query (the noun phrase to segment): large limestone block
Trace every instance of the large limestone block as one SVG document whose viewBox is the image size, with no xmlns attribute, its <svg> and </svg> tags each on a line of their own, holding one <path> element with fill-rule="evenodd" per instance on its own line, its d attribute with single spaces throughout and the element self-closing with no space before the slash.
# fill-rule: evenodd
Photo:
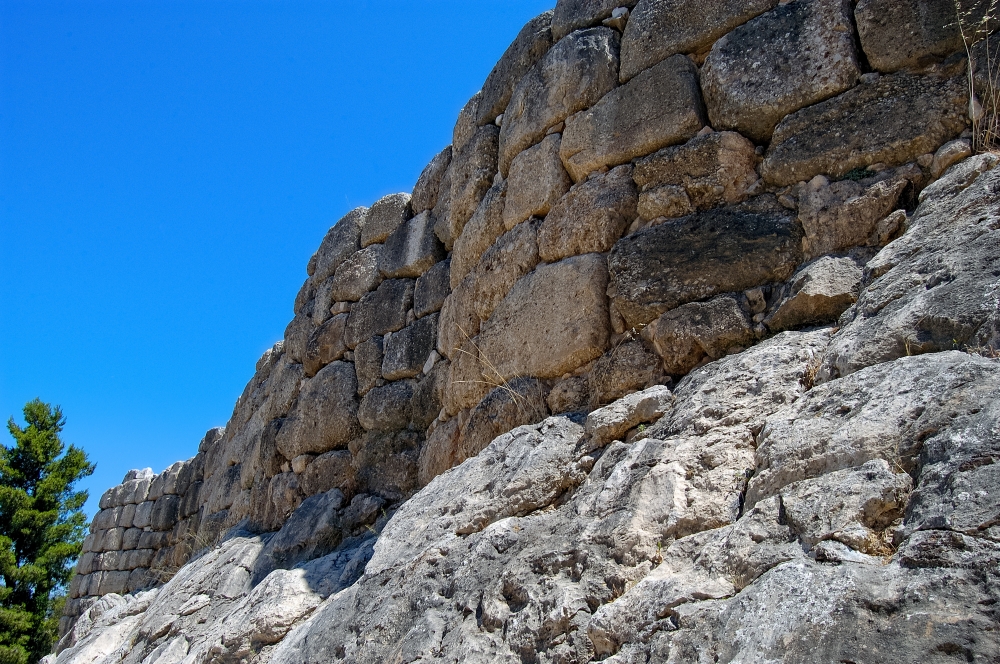
<svg viewBox="0 0 1000 664">
<path fill-rule="evenodd" d="M 421 173 L 414 187 L 410 203 L 411 209 L 415 214 L 434 209 L 437 204 L 443 178 L 452 160 L 452 146 L 448 146 L 434 157 Z"/>
<path fill-rule="evenodd" d="M 637 341 L 627 341 L 616 345 L 595 362 L 587 377 L 590 408 L 597 408 L 615 401 L 631 393 L 649 387 L 658 382 L 662 375 L 659 358 Z"/>
<path fill-rule="evenodd" d="M 715 41 L 743 23 L 775 7 L 779 0 L 717 0 L 713 2 L 700 2 L 696 0 L 642 0 L 636 6 L 630 17 L 622 38 L 621 81 L 626 82 L 642 71 L 675 54 L 697 53 L 706 50 Z"/>
<path fill-rule="evenodd" d="M 630 165 L 623 165 L 573 186 L 571 190 L 556 203 L 545 218 L 538 230 L 538 253 L 541 259 L 547 262 L 554 262 L 570 256 L 591 253 L 603 253 L 610 250 L 636 216 L 637 194 Z"/>
<path fill-rule="evenodd" d="M 351 309 L 345 329 L 345 340 L 348 347 L 353 348 L 374 336 L 397 331 L 407 324 L 407 312 L 412 308 L 414 283 L 412 279 L 389 279 L 381 283 L 375 291 L 365 296 Z"/>
<path fill-rule="evenodd" d="M 308 496 L 320 494 L 338 488 L 346 495 L 350 495 L 352 491 L 355 472 L 352 465 L 352 454 L 347 450 L 334 450 L 318 456 L 310 462 L 302 474 L 300 481 L 303 492 Z"/>
<path fill-rule="evenodd" d="M 486 321 L 519 279 L 533 270 L 539 261 L 537 242 L 537 233 L 540 221 L 534 220 L 526 223 L 519 224 L 499 238 L 483 256 L 475 270 L 475 287 L 473 301 L 476 312 L 481 320 Z"/>
<path fill-rule="evenodd" d="M 385 341 L 382 368 L 382 376 L 387 380 L 397 380 L 414 377 L 420 374 L 429 356 L 436 348 L 438 321 L 438 315 L 431 315 L 420 319 L 399 331 L 388 336 Z"/>
<path fill-rule="evenodd" d="M 720 296 L 706 302 L 692 302 L 666 312 L 642 330 L 643 337 L 651 342 L 658 355 L 662 358 L 665 372 L 674 375 L 686 374 L 704 361 L 717 359 L 724 356 L 732 348 L 745 346 L 753 340 L 750 319 L 732 296 Z"/>
<path fill-rule="evenodd" d="M 414 294 L 414 313 L 418 319 L 440 310 L 446 298 L 450 293 L 450 259 L 439 262 L 433 266 L 416 280 Z"/>
<path fill-rule="evenodd" d="M 303 454 L 321 454 L 333 449 L 341 449 L 361 431 L 356 416 L 358 410 L 357 391 L 357 381 L 353 365 L 342 361 L 336 361 L 320 370 L 301 390 L 297 403 L 284 422 L 276 438 L 276 448 L 287 459 L 293 459 Z"/>
<path fill-rule="evenodd" d="M 404 431 L 393 433 L 378 431 L 369 431 L 352 446 L 359 490 L 382 497 L 390 501 L 400 501 L 412 494 L 417 487 L 417 477 L 420 440 L 416 433 Z"/>
<path fill-rule="evenodd" d="M 544 217 L 555 203 L 568 191 L 572 183 L 560 159 L 560 134 L 552 134 L 545 137 L 542 142 L 518 154 L 512 161 L 507 181 L 508 185 L 503 216 L 505 228 L 509 230 L 518 224 L 533 216 Z"/>
<path fill-rule="evenodd" d="M 504 112 L 513 93 L 515 87 L 522 78 L 549 49 L 553 42 L 550 26 L 552 21 L 553 11 L 547 11 L 532 19 L 524 26 L 498 61 L 483 84 L 476 116 L 479 126 L 491 123 Z"/>
<path fill-rule="evenodd" d="M 861 285 L 862 271 L 851 258 L 825 256 L 803 267 L 791 279 L 772 314 L 763 322 L 773 332 L 809 325 L 836 322 L 840 315 L 857 300 Z"/>
<path fill-rule="evenodd" d="M 632 394 L 614 403 L 595 410 L 587 416 L 585 429 L 593 444 L 598 447 L 602 447 L 613 440 L 621 438 L 630 429 L 638 425 L 655 422 L 668 411 L 673 401 L 673 395 L 667 386 L 654 386 Z"/>
<path fill-rule="evenodd" d="M 506 177 L 514 157 L 543 138 L 547 130 L 576 112 L 591 106 L 617 85 L 619 37 L 615 31 L 603 27 L 575 32 L 557 43 L 522 79 L 515 89 L 504 118 L 500 138 L 499 171 Z"/>
<path fill-rule="evenodd" d="M 425 486 L 436 477 L 460 462 L 457 458 L 457 450 L 459 449 L 461 428 L 463 421 L 458 418 L 453 418 L 436 427 L 422 446 L 418 461 L 418 482 L 420 486 Z"/>
<path fill-rule="evenodd" d="M 438 262 L 446 257 L 445 248 L 434 233 L 434 221 L 429 212 L 425 211 L 400 225 L 386 240 L 379 258 L 379 271 L 388 278 L 415 278 L 420 276 Z"/>
<path fill-rule="evenodd" d="M 601 355 L 607 345 L 609 337 L 609 322 L 606 292 L 608 280 L 607 266 L 603 257 L 594 253 L 566 259 L 557 263 L 541 266 L 518 282 L 484 325 L 480 337 L 480 355 L 489 368 L 483 373 L 488 379 L 508 380 L 517 376 L 532 376 L 540 378 L 556 378 Z"/>
<path fill-rule="evenodd" d="M 476 291 L 475 274 L 470 274 L 457 287 L 453 287 L 452 293 L 446 298 L 439 315 L 438 352 L 445 357 L 453 358 L 455 350 L 461 346 L 469 339 L 479 334 L 481 320 L 477 313 L 474 299 Z"/>
<path fill-rule="evenodd" d="M 382 275 L 379 270 L 380 257 L 383 250 L 383 245 L 377 244 L 368 247 L 352 255 L 343 261 L 336 271 L 331 283 L 330 302 L 358 301 L 367 293 L 375 289 L 383 279 Z"/>
<path fill-rule="evenodd" d="M 314 284 L 320 284 L 335 273 L 337 268 L 343 260 L 360 249 L 360 237 L 367 220 L 368 208 L 360 207 L 348 213 L 329 229 L 317 251 L 310 260 L 309 264 L 312 268 L 310 281 Z"/>
<path fill-rule="evenodd" d="M 819 173 L 838 179 L 853 169 L 880 163 L 892 166 L 906 163 L 923 154 L 930 153 L 963 131 L 966 125 L 967 90 L 963 79 L 947 79 L 899 73 L 880 77 L 833 98 L 803 109 L 785 118 L 775 129 L 770 146 L 761 167 L 761 175 L 770 184 L 783 186 L 810 179 Z"/>
<path fill-rule="evenodd" d="M 449 276 L 451 288 L 455 289 L 475 268 L 483 254 L 506 229 L 503 222 L 503 215 L 507 186 L 506 180 L 490 188 L 454 245 Z"/>
<path fill-rule="evenodd" d="M 713 132 L 693 138 L 683 145 L 668 147 L 637 161 L 633 176 L 640 190 L 638 209 L 643 218 L 649 220 L 662 216 L 673 217 L 726 204 L 731 205 L 745 200 L 749 189 L 757 181 L 755 148 L 749 140 L 734 132 Z M 681 214 L 673 214 L 672 210 L 680 210 Z"/>
<path fill-rule="evenodd" d="M 453 129 L 453 139 L 452 143 L 453 151 L 453 160 L 472 138 L 478 128 L 476 120 L 478 113 L 478 107 L 482 96 L 482 92 L 478 91 L 467 102 L 460 112 Z"/>
<path fill-rule="evenodd" d="M 447 219 L 447 237 L 442 239 L 446 247 L 461 235 L 465 225 L 475 212 L 485 194 L 491 187 L 497 170 L 498 148 L 500 129 L 494 125 L 479 127 L 462 148 L 457 148 L 451 165 L 451 179 L 450 210 Z"/>
<path fill-rule="evenodd" d="M 358 383 L 358 394 L 362 396 L 375 386 L 382 377 L 383 348 L 384 340 L 383 336 L 376 336 L 358 345 L 354 351 L 354 361 Z"/>
<path fill-rule="evenodd" d="M 574 181 L 579 182 L 591 172 L 625 163 L 635 158 L 649 154 L 663 147 L 683 142 L 693 137 L 706 123 L 695 66 L 687 56 L 678 55 L 664 61 L 608 94 L 592 107 L 567 119 L 560 150 L 563 162 Z"/>
<path fill-rule="evenodd" d="M 381 387 L 376 387 L 369 391 L 362 400 L 358 412 L 358 418 L 362 426 L 369 431 L 393 431 L 406 428 L 410 420 L 410 403 L 413 395 L 414 383 L 408 380 L 403 380 L 388 383 Z"/>
<path fill-rule="evenodd" d="M 462 428 L 459 455 L 460 460 L 475 456 L 497 437 L 520 426 L 539 422 L 548 417 L 549 413 L 546 402 L 547 390 L 544 384 L 534 378 L 517 378 L 491 390 L 482 401 L 471 410 L 468 420 Z"/>
<path fill-rule="evenodd" d="M 557 0 L 552 21 L 552 37 L 557 41 L 576 30 L 599 25 L 606 19 L 610 18 L 615 9 L 622 7 L 630 9 L 636 6 L 638 0 Z"/>
<path fill-rule="evenodd" d="M 411 403 L 411 417 L 410 428 L 425 433 L 440 414 L 443 406 L 443 397 L 447 382 L 450 368 L 449 362 L 435 362 L 428 372 L 420 379 L 415 387 Z"/>
<path fill-rule="evenodd" d="M 317 327 L 310 315 L 296 315 L 285 328 L 283 339 L 285 350 L 290 359 L 296 362 L 302 362 L 305 357 L 309 339 Z"/>
<path fill-rule="evenodd" d="M 608 259 L 614 305 L 629 327 L 643 326 L 663 313 L 688 302 L 702 300 L 721 293 L 741 291 L 761 285 L 786 280 L 802 261 L 800 228 L 792 215 L 767 197 L 761 197 L 740 205 L 712 210 L 655 226 L 627 236 L 616 244 Z"/>
<path fill-rule="evenodd" d="M 332 318 L 314 331 L 308 343 L 306 353 L 302 364 L 306 377 L 312 377 L 323 367 L 336 360 L 342 358 L 347 349 L 344 339 L 348 314 L 341 314 Z"/>
<path fill-rule="evenodd" d="M 499 381 L 487 381 L 483 376 L 484 368 L 492 375 L 493 371 L 481 361 L 479 350 L 479 336 L 465 340 L 456 348 L 449 363 L 447 379 L 443 394 L 443 407 L 447 417 L 454 417 L 464 410 L 472 408 L 481 401 Z"/>
<path fill-rule="evenodd" d="M 777 124 L 788 114 L 836 95 L 852 87 L 860 76 L 854 42 L 849 0 L 796 0 L 773 9 L 737 28 L 714 44 L 701 72 L 702 88 L 712 126 L 718 129 L 734 129 L 758 143 L 767 142 Z"/>
<path fill-rule="evenodd" d="M 410 195 L 405 193 L 397 193 L 385 196 L 374 203 L 368 212 L 366 221 L 360 239 L 362 247 L 366 247 L 372 244 L 385 242 L 388 237 L 402 224 L 412 216 L 410 204 Z"/>
</svg>

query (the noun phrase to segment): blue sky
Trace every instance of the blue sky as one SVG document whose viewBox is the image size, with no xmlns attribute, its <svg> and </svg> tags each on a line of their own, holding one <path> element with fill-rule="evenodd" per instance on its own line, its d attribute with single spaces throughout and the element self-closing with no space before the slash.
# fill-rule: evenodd
<svg viewBox="0 0 1000 664">
<path fill-rule="evenodd" d="M 63 438 L 84 448 L 99 468 L 83 485 L 92 494 L 86 510 L 92 515 L 101 492 L 131 468 L 151 466 L 155 471 L 194 454 L 206 429 L 225 424 L 261 353 L 281 337 L 309 258 L 329 226 L 348 210 L 395 191 L 410 191 L 423 166 L 448 143 L 456 116 L 526 20 L 551 7 L 555 0 L 323 2 L 242 0 L 0 1 L 0 416 L 20 418 L 21 406 L 35 396 L 62 406 L 68 420 Z"/>
</svg>

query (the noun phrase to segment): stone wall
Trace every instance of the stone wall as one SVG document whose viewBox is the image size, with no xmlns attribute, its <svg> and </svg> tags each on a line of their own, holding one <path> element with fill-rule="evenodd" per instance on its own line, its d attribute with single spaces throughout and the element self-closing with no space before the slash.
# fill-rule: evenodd
<svg viewBox="0 0 1000 664">
<path fill-rule="evenodd" d="M 135 470 L 103 496 L 71 588 L 63 630 L 97 597 L 161 584 L 192 556 L 238 525 L 250 532 L 277 531 L 307 497 L 338 490 L 343 536 L 385 521 L 399 504 L 439 474 L 482 451 L 498 435 L 557 413 L 593 410 L 633 392 L 678 379 L 695 368 L 786 330 L 833 322 L 859 297 L 865 262 L 903 231 L 918 193 L 969 150 L 964 50 L 954 30 L 920 24 L 905 32 L 883 18 L 882 0 L 793 0 L 729 0 L 707 4 L 685 0 L 596 1 L 560 0 L 555 8 L 528 23 L 460 114 L 449 146 L 430 161 L 411 194 L 393 194 L 347 214 L 330 229 L 310 263 L 283 340 L 262 356 L 226 427 L 208 432 L 196 456 L 159 474 Z M 972 323 L 926 343 L 925 352 L 971 341 L 978 327 Z M 910 0 L 914 11 L 936 3 Z"/>
</svg>

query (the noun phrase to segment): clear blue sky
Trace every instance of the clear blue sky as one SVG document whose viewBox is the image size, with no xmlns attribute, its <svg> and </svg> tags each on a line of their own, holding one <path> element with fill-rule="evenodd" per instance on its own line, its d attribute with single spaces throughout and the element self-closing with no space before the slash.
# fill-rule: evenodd
<svg viewBox="0 0 1000 664">
<path fill-rule="evenodd" d="M 63 407 L 68 420 L 63 439 L 83 447 L 99 467 L 82 485 L 92 493 L 86 510 L 93 515 L 99 495 L 132 468 L 150 466 L 157 472 L 174 461 L 192 456 L 205 430 L 225 424 L 261 353 L 281 337 L 309 258 L 326 231 L 345 211 L 391 192 L 410 191 L 423 166 L 449 142 L 455 118 L 525 21 L 554 5 L 554 0 L 324 2 L 232 0 L 0 1 L 0 416 L 20 419 L 22 404 L 36 396 Z"/>
</svg>

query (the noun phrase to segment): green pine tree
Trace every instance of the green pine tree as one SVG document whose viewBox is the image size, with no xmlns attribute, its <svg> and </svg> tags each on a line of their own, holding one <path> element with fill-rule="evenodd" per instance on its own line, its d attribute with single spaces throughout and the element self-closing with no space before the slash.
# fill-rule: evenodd
<svg viewBox="0 0 1000 664">
<path fill-rule="evenodd" d="M 83 451 L 71 445 L 66 449 L 58 436 L 65 423 L 61 409 L 35 399 L 24 406 L 23 413 L 27 427 L 21 428 L 11 417 L 7 427 L 15 441 L 12 447 L 0 446 L 0 664 L 33 664 L 52 650 L 66 587 L 72 575 L 74 562 L 81 552 L 87 524 L 82 508 L 87 498 L 87 491 L 74 491 L 74 484 L 95 470 Z"/>
</svg>

